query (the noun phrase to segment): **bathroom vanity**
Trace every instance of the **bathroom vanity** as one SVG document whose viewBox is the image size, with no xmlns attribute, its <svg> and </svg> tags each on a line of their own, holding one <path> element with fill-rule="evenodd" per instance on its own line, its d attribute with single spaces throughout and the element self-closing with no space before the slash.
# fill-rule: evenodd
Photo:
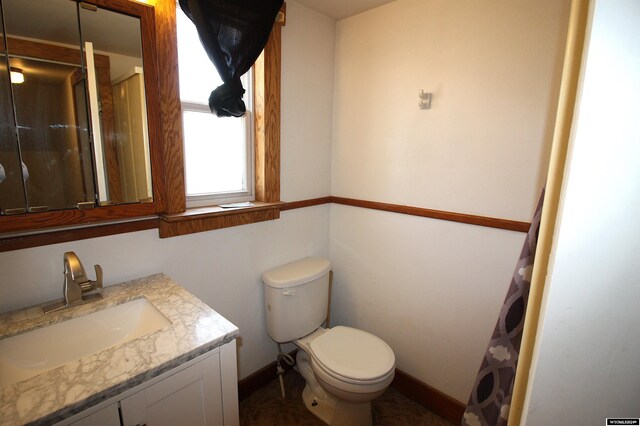
<svg viewBox="0 0 640 426">
<path fill-rule="evenodd" d="M 163 273 L 103 288 L 103 299 L 79 305 L 44 315 L 41 305 L 0 315 L 0 425 L 43 424 L 78 425 L 238 425 L 236 350 L 237 328 Z M 121 321 L 116 325 L 112 324 L 104 331 L 101 324 Z"/>
</svg>

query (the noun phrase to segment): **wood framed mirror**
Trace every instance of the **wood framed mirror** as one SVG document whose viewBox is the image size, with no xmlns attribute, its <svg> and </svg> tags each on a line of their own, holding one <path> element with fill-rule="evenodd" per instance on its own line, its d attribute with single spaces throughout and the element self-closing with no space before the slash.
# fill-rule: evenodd
<svg viewBox="0 0 640 426">
<path fill-rule="evenodd" d="M 154 11 L 152 6 L 126 0 L 89 0 L 82 2 L 63 0 L 0 0 L 2 7 L 2 59 L 0 63 L 0 121 L 0 163 L 5 171 L 0 174 L 0 235 L 157 215 L 165 210 L 163 191 L 162 136 L 158 89 Z M 24 79 L 22 83 L 10 83 L 10 69 L 19 69 Z"/>
</svg>

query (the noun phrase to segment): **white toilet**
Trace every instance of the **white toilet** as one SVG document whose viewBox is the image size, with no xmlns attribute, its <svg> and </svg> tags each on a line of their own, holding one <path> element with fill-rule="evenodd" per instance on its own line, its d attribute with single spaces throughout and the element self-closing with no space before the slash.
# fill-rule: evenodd
<svg viewBox="0 0 640 426">
<path fill-rule="evenodd" d="M 354 328 L 339 326 L 329 329 L 321 328 L 327 316 L 330 261 L 323 258 L 307 258 L 266 271 L 262 276 L 265 287 L 267 330 L 272 339 L 279 343 L 292 342 L 299 348 L 296 361 L 298 369 L 307 382 L 302 396 L 308 409 L 326 423 L 331 425 L 368 426 L 372 425 L 371 401 L 380 396 L 393 380 L 395 369 L 395 357 L 391 348 L 381 339 L 367 332 Z"/>
</svg>

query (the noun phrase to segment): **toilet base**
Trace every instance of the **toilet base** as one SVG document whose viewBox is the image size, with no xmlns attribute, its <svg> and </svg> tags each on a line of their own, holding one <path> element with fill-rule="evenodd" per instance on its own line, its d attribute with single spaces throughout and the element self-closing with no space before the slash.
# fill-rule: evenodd
<svg viewBox="0 0 640 426">
<path fill-rule="evenodd" d="M 303 400 L 308 410 L 327 424 L 333 426 L 372 426 L 371 402 L 359 403 L 352 403 L 336 399 L 326 394 L 324 398 L 320 398 L 316 397 L 307 382 L 303 391 Z"/>
<path fill-rule="evenodd" d="M 327 424 L 333 426 L 372 426 L 371 401 L 362 402 L 349 402 L 335 397 L 325 390 L 319 383 L 312 369 L 308 355 L 303 350 L 299 350 L 296 358 L 298 370 L 306 382 L 303 392 L 303 400 L 307 409 Z"/>
<path fill-rule="evenodd" d="M 331 424 L 336 404 L 336 400 L 327 398 L 318 398 L 311 389 L 308 383 L 306 383 L 302 395 L 304 403 L 307 409 L 317 417 L 327 424 Z"/>
</svg>

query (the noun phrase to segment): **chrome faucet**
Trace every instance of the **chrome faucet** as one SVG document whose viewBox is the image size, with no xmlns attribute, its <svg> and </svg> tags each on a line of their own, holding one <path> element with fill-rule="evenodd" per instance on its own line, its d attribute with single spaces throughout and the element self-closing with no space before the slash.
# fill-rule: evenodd
<svg viewBox="0 0 640 426">
<path fill-rule="evenodd" d="M 102 295 L 100 293 L 84 294 L 102 287 L 102 281 L 103 273 L 100 265 L 95 265 L 96 281 L 89 280 L 82 264 L 77 256 L 74 252 L 66 252 L 63 257 L 64 273 L 64 286 L 63 291 L 64 295 L 64 299 L 44 306 L 43 311 L 45 314 L 62 309 L 69 306 L 92 300 L 101 299 Z"/>
</svg>

